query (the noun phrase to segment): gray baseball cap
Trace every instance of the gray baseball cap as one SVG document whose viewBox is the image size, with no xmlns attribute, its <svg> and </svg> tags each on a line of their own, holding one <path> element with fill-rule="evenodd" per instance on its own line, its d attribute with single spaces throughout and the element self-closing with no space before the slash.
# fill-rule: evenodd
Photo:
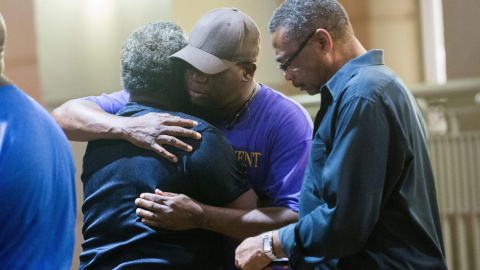
<svg viewBox="0 0 480 270">
<path fill-rule="evenodd" d="M 219 8 L 211 11 L 202 16 L 194 26 L 189 36 L 189 44 L 181 50 L 171 56 L 185 61 L 204 73 L 209 74 L 216 74 L 226 70 L 235 64 L 235 62 L 257 62 L 260 46 L 260 34 L 257 26 L 249 16 L 234 8 Z"/>
</svg>

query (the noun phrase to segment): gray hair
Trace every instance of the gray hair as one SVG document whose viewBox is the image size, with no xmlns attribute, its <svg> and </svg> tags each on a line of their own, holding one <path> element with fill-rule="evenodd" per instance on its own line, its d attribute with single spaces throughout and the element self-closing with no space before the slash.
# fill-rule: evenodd
<svg viewBox="0 0 480 270">
<path fill-rule="evenodd" d="M 334 0 L 286 0 L 277 8 L 272 17 L 269 24 L 269 29 L 270 33 L 274 33 L 279 27 L 285 27 L 285 41 L 292 40 L 301 41 L 318 28 L 322 28 L 328 31 L 334 42 L 337 41 L 342 42 L 347 40 L 353 36 L 353 30 L 346 12 L 341 4 Z"/>
<path fill-rule="evenodd" d="M 178 51 L 187 45 L 187 41 L 183 31 L 180 27 L 173 23 L 169 22 L 157 22 L 148 24 L 137 30 L 131 35 L 123 45 L 121 54 L 122 76 L 122 82 L 125 90 L 132 95 L 136 95 L 158 97 L 170 97 L 177 96 L 179 92 L 185 92 L 183 87 L 183 70 L 168 57 Z"/>
</svg>

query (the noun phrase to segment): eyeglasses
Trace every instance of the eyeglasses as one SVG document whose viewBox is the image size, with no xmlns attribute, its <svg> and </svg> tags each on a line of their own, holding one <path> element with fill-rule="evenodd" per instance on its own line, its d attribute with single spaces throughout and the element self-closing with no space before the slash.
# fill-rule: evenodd
<svg viewBox="0 0 480 270">
<path fill-rule="evenodd" d="M 287 69 L 289 66 L 302 50 L 306 45 L 308 42 L 314 35 L 316 31 L 315 29 L 302 43 L 301 43 L 297 50 L 292 53 L 285 62 L 279 65 L 278 68 L 283 71 L 287 71 Z"/>
</svg>

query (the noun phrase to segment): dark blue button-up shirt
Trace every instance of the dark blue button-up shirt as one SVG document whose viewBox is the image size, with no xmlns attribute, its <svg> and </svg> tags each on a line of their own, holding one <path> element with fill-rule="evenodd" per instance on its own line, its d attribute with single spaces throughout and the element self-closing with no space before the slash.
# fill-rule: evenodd
<svg viewBox="0 0 480 270">
<path fill-rule="evenodd" d="M 280 229 L 279 234 L 283 247 L 293 267 L 300 269 L 325 269 L 327 260 L 338 259 L 338 269 L 446 269 L 442 236 L 433 175 L 429 158 L 423 117 L 415 99 L 400 78 L 383 63 L 383 50 L 373 50 L 348 62 L 321 88 L 322 96 L 330 96 L 331 100 L 314 138 L 300 197 L 299 222 Z"/>
</svg>

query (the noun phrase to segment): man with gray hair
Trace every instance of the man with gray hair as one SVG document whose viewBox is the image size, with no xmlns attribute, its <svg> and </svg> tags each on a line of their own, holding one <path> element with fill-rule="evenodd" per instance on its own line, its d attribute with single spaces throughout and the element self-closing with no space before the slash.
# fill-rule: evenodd
<svg viewBox="0 0 480 270">
<path fill-rule="evenodd" d="M 245 240 L 236 250 L 236 264 L 244 269 L 260 269 L 269 263 L 272 257 L 288 257 L 293 269 L 326 269 L 325 261 L 338 259 L 337 269 L 446 269 L 444 248 L 433 174 L 428 153 L 424 122 L 420 109 L 413 96 L 401 79 L 383 63 L 383 50 L 366 51 L 355 37 L 346 12 L 336 0 L 286 0 L 275 12 L 269 24 L 275 56 L 286 79 L 302 90 L 306 90 L 310 95 L 321 94 L 321 106 L 315 120 L 313 142 L 299 203 L 299 221 L 275 231 L 262 234 Z"/>
<path fill-rule="evenodd" d="M 166 194 L 180 198 L 192 198 L 200 202 L 214 206 L 226 206 L 234 208 L 255 208 L 256 197 L 242 169 L 237 162 L 232 148 L 221 131 L 200 119 L 180 112 L 187 111 L 190 107 L 183 84 L 182 63 L 173 63 L 169 56 L 186 46 L 186 40 L 180 27 L 172 23 L 150 23 L 134 32 L 123 45 L 121 58 L 122 66 L 122 81 L 125 88 L 130 94 L 130 101 L 116 114 L 125 117 L 139 117 L 148 113 L 166 113 L 195 121 L 199 124 L 193 129 L 202 135 L 202 140 L 185 140 L 194 147 L 193 151 L 187 152 L 172 148 L 168 150 L 180 158 L 177 163 L 170 162 L 150 150 L 140 148 L 124 140 L 98 140 L 89 142 L 84 158 L 82 179 L 84 186 L 84 203 L 82 209 L 84 216 L 83 232 L 85 241 L 82 245 L 83 251 L 80 257 L 81 269 L 217 269 L 223 261 L 217 258 L 222 253 L 223 238 L 220 234 L 200 229 L 177 232 L 169 230 L 151 228 L 141 222 L 141 218 L 137 216 L 135 200 L 143 192 L 154 192 L 159 189 L 186 195 Z"/>
</svg>

